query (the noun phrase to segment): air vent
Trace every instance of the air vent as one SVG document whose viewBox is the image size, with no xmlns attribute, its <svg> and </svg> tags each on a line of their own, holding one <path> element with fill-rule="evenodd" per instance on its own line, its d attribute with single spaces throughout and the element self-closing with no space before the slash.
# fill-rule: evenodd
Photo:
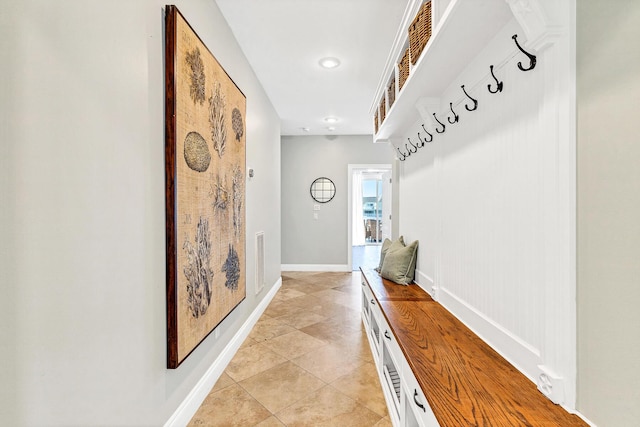
<svg viewBox="0 0 640 427">
<path fill-rule="evenodd" d="M 257 232 L 255 240 L 255 267 L 255 293 L 257 294 L 261 292 L 264 287 L 265 281 L 265 261 L 264 238 L 264 232 Z"/>
</svg>

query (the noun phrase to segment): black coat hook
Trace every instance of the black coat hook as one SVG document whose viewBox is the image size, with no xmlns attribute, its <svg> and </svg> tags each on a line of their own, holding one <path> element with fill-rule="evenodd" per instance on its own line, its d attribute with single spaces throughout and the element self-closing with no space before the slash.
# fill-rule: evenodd
<svg viewBox="0 0 640 427">
<path fill-rule="evenodd" d="M 433 113 L 433 116 L 438 123 L 442 126 L 442 128 L 441 130 L 437 128 L 436 127 L 436 132 L 439 133 L 444 133 L 446 128 L 444 124 L 438 120 L 435 113 Z"/>
<path fill-rule="evenodd" d="M 422 139 L 419 132 L 418 133 L 418 138 L 419 142 L 415 145 L 419 148 L 423 148 L 425 144 L 425 143 Z"/>
<path fill-rule="evenodd" d="M 421 125 L 424 131 L 429 137 L 429 139 L 424 138 L 423 143 L 429 143 L 433 141 L 433 135 L 427 131 L 423 124 Z M 420 138 L 420 133 L 418 133 L 418 137 Z"/>
<path fill-rule="evenodd" d="M 407 157 L 411 156 L 411 155 L 413 152 L 408 146 L 405 142 L 405 148 L 408 152 Z"/>
<path fill-rule="evenodd" d="M 503 82 L 498 80 L 495 75 L 493 71 L 494 66 L 492 64 L 490 67 L 490 71 L 492 76 L 496 82 L 497 86 L 497 88 L 495 91 L 491 89 L 491 84 L 488 84 L 488 88 L 489 92 L 494 94 L 503 90 Z"/>
<path fill-rule="evenodd" d="M 457 123 L 459 121 L 459 117 L 455 112 L 453 109 L 452 104 L 450 101 L 450 109 L 453 114 L 453 121 L 451 117 L 447 117 L 448 122 L 451 124 Z"/>
<path fill-rule="evenodd" d="M 478 105 L 478 101 L 470 96 L 466 91 L 464 85 L 461 86 L 461 87 L 466 96 L 472 101 L 473 101 L 474 105 L 473 108 L 470 108 L 466 103 L 465 106 L 466 110 L 469 111 L 473 111 L 477 109 Z"/>
<path fill-rule="evenodd" d="M 518 62 L 517 67 L 522 71 L 529 71 L 535 68 L 537 60 L 535 55 L 533 55 L 525 51 L 520 45 L 517 40 L 517 34 L 514 34 L 512 37 L 518 49 L 528 57 L 530 61 L 529 67 L 525 69 L 522 65 L 522 62 Z"/>
<path fill-rule="evenodd" d="M 401 157 L 399 157 L 397 158 L 401 161 L 405 161 L 408 156 L 401 152 L 399 147 L 396 147 L 396 150 Z"/>
<path fill-rule="evenodd" d="M 418 147 L 414 144 L 412 142 L 409 137 L 408 139 L 410 145 L 414 148 L 413 150 L 410 148 L 405 144 L 405 146 L 409 151 L 411 153 L 416 153 L 418 151 Z"/>
</svg>

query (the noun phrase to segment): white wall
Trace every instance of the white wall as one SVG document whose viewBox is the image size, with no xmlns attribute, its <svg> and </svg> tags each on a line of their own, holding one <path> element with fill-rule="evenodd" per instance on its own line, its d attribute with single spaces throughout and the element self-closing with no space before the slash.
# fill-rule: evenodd
<svg viewBox="0 0 640 427">
<path fill-rule="evenodd" d="M 573 252 L 575 243 L 572 202 L 575 198 L 574 177 L 574 142 L 571 135 L 571 75 L 569 25 L 570 10 L 566 5 L 552 14 L 567 31 L 538 53 L 538 66 L 530 72 L 520 71 L 515 64 L 520 61 L 527 65 L 528 59 L 516 49 L 511 36 L 518 33 L 521 44 L 527 42 L 527 34 L 514 17 L 459 76 L 451 76 L 450 85 L 434 100 L 425 101 L 447 126 L 444 134 L 434 133 L 435 124 L 429 116 L 411 126 L 404 136 L 416 140 L 422 124 L 435 135 L 432 142 L 400 164 L 400 232 L 407 241 L 420 240 L 416 280 L 438 300 L 534 381 L 544 372 L 560 378 L 553 397 L 572 410 L 575 400 L 575 287 Z M 489 74 L 490 64 L 496 65 L 495 73 L 504 83 L 504 92 L 492 94 L 486 89 L 489 83 L 495 84 Z M 479 103 L 476 112 L 465 111 L 465 97 L 460 88 L 462 84 Z M 447 123 L 450 101 L 460 117 L 457 124 Z"/>
<path fill-rule="evenodd" d="M 348 164 L 390 164 L 393 160 L 393 153 L 387 144 L 374 144 L 370 135 L 357 136 L 282 136 L 282 263 L 286 265 L 296 265 L 341 266 L 349 270 L 348 257 Z M 309 193 L 310 184 L 318 177 L 328 177 L 336 184 L 336 195 L 332 201 L 321 205 L 317 220 L 312 219 L 314 202 Z"/>
<path fill-rule="evenodd" d="M 633 0 L 606 2 L 589 0 L 577 2 L 578 201 L 578 409 L 592 421 L 601 427 L 621 427 L 637 425 L 640 418 L 640 367 L 638 356 L 640 352 L 640 280 L 640 146 L 638 142 L 638 112 L 640 108 L 640 3 Z"/>
<path fill-rule="evenodd" d="M 34 1 L 4 2 L 0 22 L 0 39 L 4 59 L 0 64 L 1 149 L 0 272 L 3 291 L 0 314 L 0 417 L 3 425 L 163 425 L 280 276 L 280 189 L 279 120 L 213 0 L 177 1 L 177 6 L 247 97 L 247 163 L 256 169 L 256 177 L 247 182 L 247 299 L 222 323 L 218 340 L 211 336 L 176 370 L 166 370 L 164 164 L 163 2 L 157 0 L 135 1 L 71 1 L 46 2 Z M 267 261 L 267 287 L 257 298 L 253 292 L 253 234 L 265 230 Z"/>
</svg>

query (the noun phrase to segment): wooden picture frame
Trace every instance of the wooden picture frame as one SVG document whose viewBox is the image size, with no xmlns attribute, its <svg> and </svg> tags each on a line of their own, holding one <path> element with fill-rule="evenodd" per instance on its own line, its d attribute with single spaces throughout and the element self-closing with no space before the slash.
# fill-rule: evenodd
<svg viewBox="0 0 640 427">
<path fill-rule="evenodd" d="M 167 368 L 177 368 L 185 359 L 246 297 L 245 224 L 246 98 L 176 7 L 169 4 L 166 8 L 165 25 L 165 147 L 167 318 Z"/>
</svg>

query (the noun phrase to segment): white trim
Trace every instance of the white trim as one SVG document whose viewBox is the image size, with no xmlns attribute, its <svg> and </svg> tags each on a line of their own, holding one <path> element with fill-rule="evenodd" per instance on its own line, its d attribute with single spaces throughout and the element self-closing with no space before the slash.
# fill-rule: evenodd
<svg viewBox="0 0 640 427">
<path fill-rule="evenodd" d="M 283 265 L 282 271 L 352 271 L 353 260 L 352 257 L 352 230 L 353 214 L 352 210 L 353 196 L 353 175 L 355 171 L 362 170 L 373 169 L 383 171 L 390 171 L 393 178 L 393 169 L 392 164 L 348 164 L 348 175 L 347 179 L 348 183 L 347 195 L 348 193 L 347 202 L 347 251 L 348 257 L 347 270 L 286 270 Z M 392 187 L 392 201 L 393 199 L 393 185 Z"/>
<path fill-rule="evenodd" d="M 415 269 L 415 278 L 414 280 L 417 285 L 431 296 L 433 299 L 437 301 L 437 290 L 435 286 L 433 278 L 430 277 L 420 271 L 421 270 Z"/>
<path fill-rule="evenodd" d="M 503 327 L 460 299 L 445 288 L 438 287 L 439 303 L 443 306 L 491 347 L 527 377 L 535 384 L 539 371 L 538 365 L 541 365 L 540 351 L 522 340 Z"/>
<path fill-rule="evenodd" d="M 341 264 L 330 265 L 318 264 L 282 264 L 281 267 L 281 271 L 293 271 L 316 272 L 352 272 L 351 265 Z"/>
<path fill-rule="evenodd" d="M 186 426 L 194 415 L 230 362 L 248 335 L 275 295 L 282 285 L 282 278 L 280 277 L 275 284 L 269 291 L 215 360 L 165 424 L 164 427 L 171 427 Z"/>
</svg>

